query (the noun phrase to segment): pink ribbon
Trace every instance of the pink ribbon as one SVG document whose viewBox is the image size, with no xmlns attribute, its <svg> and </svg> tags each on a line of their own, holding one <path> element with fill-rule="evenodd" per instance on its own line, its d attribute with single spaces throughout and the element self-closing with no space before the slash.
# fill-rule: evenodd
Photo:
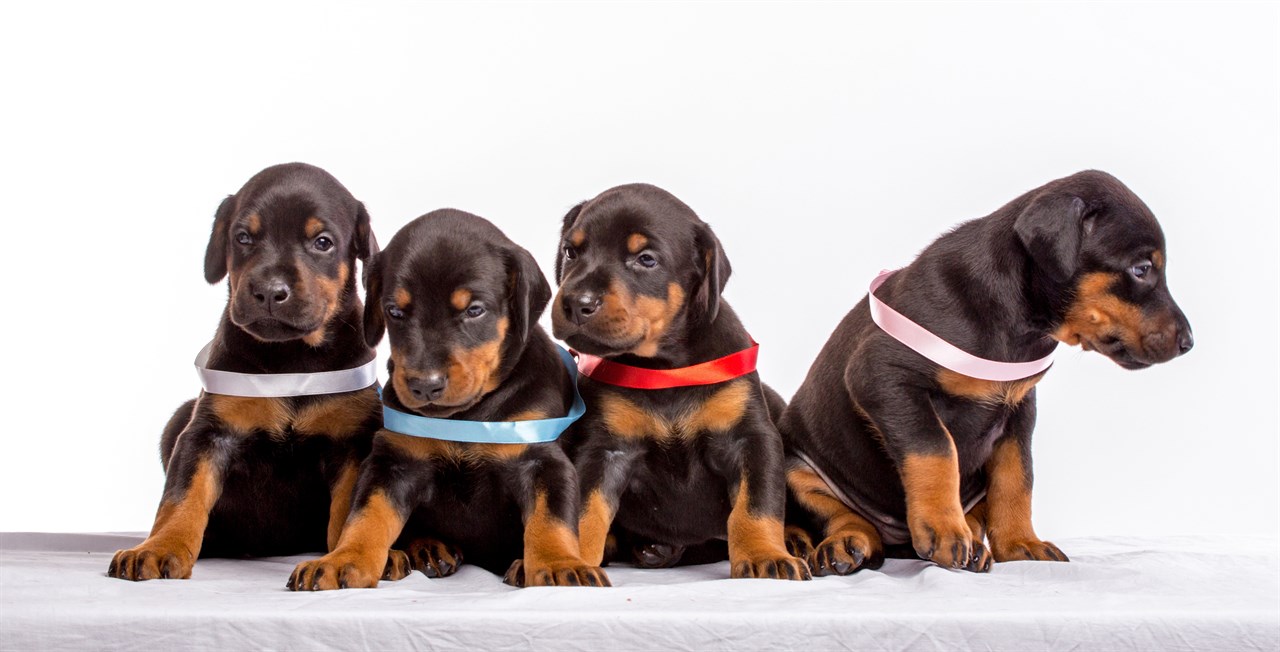
<svg viewBox="0 0 1280 652">
<path fill-rule="evenodd" d="M 1033 361 L 1015 363 L 994 361 L 978 357 L 959 349 L 893 309 L 878 299 L 874 293 L 895 270 L 883 270 L 870 284 L 868 298 L 872 319 L 882 330 L 901 343 L 939 365 L 950 370 L 967 376 L 984 380 L 1006 382 L 1024 379 L 1043 372 L 1052 365 L 1054 353 Z"/>
</svg>

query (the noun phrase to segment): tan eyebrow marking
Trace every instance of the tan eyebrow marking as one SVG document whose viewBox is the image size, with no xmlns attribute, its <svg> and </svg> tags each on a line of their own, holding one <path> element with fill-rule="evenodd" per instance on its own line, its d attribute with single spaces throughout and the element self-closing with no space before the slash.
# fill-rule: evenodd
<svg viewBox="0 0 1280 652">
<path fill-rule="evenodd" d="M 408 306 L 411 302 L 412 296 L 405 288 L 401 287 L 396 289 L 394 293 L 394 300 L 397 306 L 402 309 Z"/>
<path fill-rule="evenodd" d="M 462 310 L 469 306 L 472 298 L 472 294 L 469 290 L 462 288 L 458 288 L 450 295 L 450 301 L 454 308 L 458 310 Z"/>
<path fill-rule="evenodd" d="M 648 244 L 648 237 L 638 233 L 632 233 L 627 240 L 627 247 L 629 252 L 633 253 L 638 253 L 644 249 Z"/>
<path fill-rule="evenodd" d="M 308 238 L 314 238 L 325 230 L 325 225 L 319 218 L 311 217 L 307 219 L 305 226 L 305 232 Z"/>
</svg>

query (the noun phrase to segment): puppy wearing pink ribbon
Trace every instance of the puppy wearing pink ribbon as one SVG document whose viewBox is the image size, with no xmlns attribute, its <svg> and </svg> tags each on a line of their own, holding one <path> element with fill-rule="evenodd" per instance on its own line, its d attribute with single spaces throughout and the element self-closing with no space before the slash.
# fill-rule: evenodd
<svg viewBox="0 0 1280 652">
<path fill-rule="evenodd" d="M 1178 357 L 1193 347 L 1192 329 L 1165 285 L 1166 248 L 1162 229 L 1146 205 L 1117 179 L 1100 171 L 1085 171 L 1033 189 L 986 217 L 967 222 L 935 241 L 904 269 L 880 274 L 870 284 L 870 291 L 840 323 L 782 416 L 780 427 L 788 448 L 789 518 L 793 553 L 806 556 L 815 575 L 843 574 L 879 566 L 887 553 L 913 553 L 942 566 L 983 572 L 994 562 L 1017 560 L 1068 561 L 1062 550 L 1036 536 L 1030 517 L 1032 480 L 1031 437 L 1036 415 L 1035 386 L 1051 365 L 1053 352 L 1060 341 L 1102 353 L 1126 369 L 1140 369 Z"/>
</svg>

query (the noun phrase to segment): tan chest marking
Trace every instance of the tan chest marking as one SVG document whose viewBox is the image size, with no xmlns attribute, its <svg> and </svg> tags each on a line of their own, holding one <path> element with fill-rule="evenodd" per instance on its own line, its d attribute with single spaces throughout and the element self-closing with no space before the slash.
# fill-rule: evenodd
<svg viewBox="0 0 1280 652">
<path fill-rule="evenodd" d="M 717 391 L 700 405 L 691 410 L 669 417 L 648 411 L 631 401 L 616 394 L 605 394 L 599 402 L 605 425 L 615 435 L 629 439 L 644 438 L 661 441 L 676 440 L 689 440 L 704 432 L 726 432 L 742 419 L 752 392 L 751 382 L 740 379 Z"/>
<path fill-rule="evenodd" d="M 410 436 L 382 429 L 377 436 L 387 438 L 397 448 L 417 459 L 426 460 L 448 461 L 457 464 L 509 460 L 520 457 L 527 450 L 528 444 L 500 444 L 457 442 Z"/>
<path fill-rule="evenodd" d="M 289 431 L 306 435 L 322 435 L 341 438 L 359 434 L 361 427 L 379 408 L 380 404 L 372 388 L 355 393 L 343 394 L 305 406 L 295 411 L 284 398 L 253 398 L 206 394 L 200 401 L 207 401 L 214 414 L 226 425 L 236 432 L 242 434 L 265 432 L 275 436 L 282 436 Z"/>
<path fill-rule="evenodd" d="M 936 380 L 943 391 L 952 396 L 969 399 L 985 403 L 1015 406 L 1021 403 L 1043 376 L 1044 372 L 1023 380 L 1005 382 L 984 380 L 971 377 L 946 369 L 940 369 L 936 376 Z"/>
</svg>

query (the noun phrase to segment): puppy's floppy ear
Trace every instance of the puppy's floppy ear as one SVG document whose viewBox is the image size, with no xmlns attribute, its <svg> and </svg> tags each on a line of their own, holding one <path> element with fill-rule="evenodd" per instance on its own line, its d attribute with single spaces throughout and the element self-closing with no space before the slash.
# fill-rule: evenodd
<svg viewBox="0 0 1280 652">
<path fill-rule="evenodd" d="M 365 340 L 369 347 L 375 347 L 382 338 L 385 328 L 384 310 L 381 294 L 381 268 L 382 256 L 375 252 L 364 262 L 362 279 L 366 291 L 363 318 L 363 328 Z"/>
<path fill-rule="evenodd" d="M 1074 275 L 1078 265 L 1081 246 L 1086 228 L 1084 216 L 1086 204 L 1079 197 L 1065 193 L 1050 192 L 1035 197 L 1014 222 L 1014 230 L 1035 264 L 1051 279 L 1057 282 L 1067 281 Z"/>
<path fill-rule="evenodd" d="M 583 201 L 575 206 L 564 216 L 561 231 L 561 243 L 565 239 L 570 229 L 575 222 L 581 211 L 583 206 L 587 202 Z M 554 269 L 555 273 L 555 278 L 558 284 L 562 279 L 564 247 L 560 246 L 557 250 Z"/>
<path fill-rule="evenodd" d="M 702 268 L 701 278 L 690 304 L 693 319 L 707 323 L 713 322 L 718 314 L 720 298 L 731 272 L 730 264 L 717 237 L 705 223 L 699 223 L 695 235 L 695 244 L 697 249 L 698 263 Z"/>
<path fill-rule="evenodd" d="M 233 211 L 236 203 L 236 195 L 230 195 L 222 201 L 215 213 L 215 218 L 206 251 L 204 266 L 204 274 L 208 283 L 213 284 L 218 282 L 227 275 L 227 251 L 229 236 L 228 230 Z"/>
<path fill-rule="evenodd" d="M 519 335 L 521 347 L 527 342 L 551 297 L 551 289 L 545 277 L 531 254 L 523 248 L 516 246 L 507 252 L 506 257 L 509 282 L 509 312 L 512 330 Z"/>
<path fill-rule="evenodd" d="M 379 252 L 379 247 L 374 232 L 372 231 L 370 218 L 365 206 L 362 202 L 357 202 L 357 214 L 355 238 L 355 250 L 357 258 L 366 263 L 366 267 L 370 262 L 371 258 Z"/>
</svg>

